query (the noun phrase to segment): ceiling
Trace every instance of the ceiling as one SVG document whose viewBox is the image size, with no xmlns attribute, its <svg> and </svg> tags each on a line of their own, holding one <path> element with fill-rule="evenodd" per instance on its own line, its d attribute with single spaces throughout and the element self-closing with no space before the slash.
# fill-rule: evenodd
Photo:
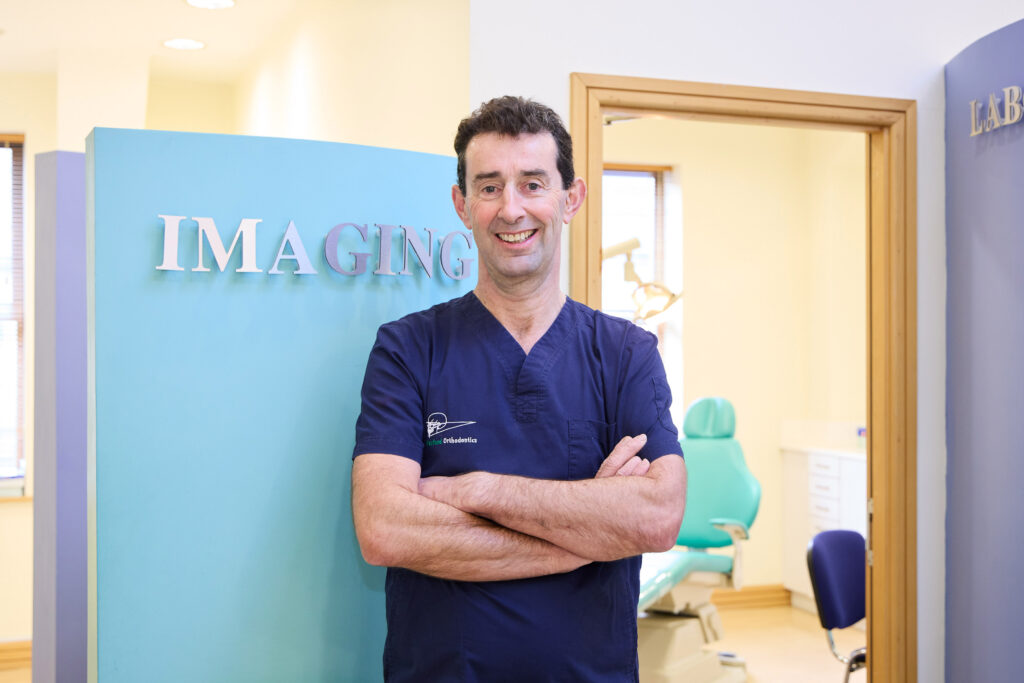
<svg viewBox="0 0 1024 683">
<path fill-rule="evenodd" d="M 119 58 L 147 60 L 154 75 L 216 81 L 233 80 L 247 66 L 253 54 L 298 12 L 304 0 L 237 0 L 234 8 L 222 10 L 202 10 L 191 7 L 183 0 L 0 0 L 0 72 L 56 72 L 59 54 L 93 53 L 116 54 Z M 163 46 L 163 41 L 177 37 L 193 38 L 207 43 L 205 49 L 194 51 L 176 51 Z"/>
</svg>

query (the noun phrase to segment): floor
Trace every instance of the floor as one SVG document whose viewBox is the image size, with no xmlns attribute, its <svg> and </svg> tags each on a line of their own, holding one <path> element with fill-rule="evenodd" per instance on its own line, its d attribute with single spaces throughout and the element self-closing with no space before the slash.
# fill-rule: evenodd
<svg viewBox="0 0 1024 683">
<path fill-rule="evenodd" d="M 787 683 L 841 683 L 846 669 L 831 653 L 825 634 L 815 615 L 792 607 L 772 607 L 753 609 L 733 609 L 719 610 L 725 638 L 714 644 L 717 650 L 734 652 L 747 661 L 748 683 L 773 683 L 783 681 Z M 855 628 L 833 632 L 837 649 L 845 655 L 854 649 L 866 645 L 866 632 Z M 865 670 L 851 674 L 850 683 L 863 683 L 867 680 Z"/>
<path fill-rule="evenodd" d="M 0 683 L 31 683 L 31 669 L 27 668 L 22 669 L 8 670 L 0 670 Z"/>
<path fill-rule="evenodd" d="M 830 653 L 825 636 L 815 616 L 792 607 L 773 607 L 769 608 L 720 610 L 720 614 L 726 637 L 715 644 L 716 649 L 733 652 L 747 661 L 748 683 L 815 683 L 842 682 L 844 668 Z M 865 632 L 854 628 L 834 633 L 837 647 L 844 654 L 865 643 Z M 31 669 L 0 671 L 0 683 L 31 683 Z M 862 671 L 851 675 L 851 682 L 860 683 L 866 682 L 866 673 Z"/>
</svg>

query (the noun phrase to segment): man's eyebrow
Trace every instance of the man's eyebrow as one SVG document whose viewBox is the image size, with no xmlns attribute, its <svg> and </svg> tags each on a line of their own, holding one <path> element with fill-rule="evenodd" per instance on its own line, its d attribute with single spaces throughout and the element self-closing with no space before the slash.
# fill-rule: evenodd
<svg viewBox="0 0 1024 683">
<path fill-rule="evenodd" d="M 548 172 L 542 168 L 538 169 L 532 169 L 523 171 L 520 173 L 520 177 L 536 177 L 546 179 L 549 177 Z M 492 172 L 480 173 L 473 176 L 473 182 L 476 183 L 482 181 L 500 178 L 502 174 L 498 171 L 490 171 Z"/>
</svg>

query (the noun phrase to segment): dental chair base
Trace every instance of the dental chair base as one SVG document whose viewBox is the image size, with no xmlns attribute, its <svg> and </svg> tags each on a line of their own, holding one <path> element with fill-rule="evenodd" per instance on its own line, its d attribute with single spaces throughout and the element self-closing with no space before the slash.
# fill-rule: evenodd
<svg viewBox="0 0 1024 683">
<path fill-rule="evenodd" d="M 708 572 L 694 572 L 687 577 L 687 582 L 677 584 L 646 609 L 653 611 L 696 618 L 700 623 L 705 643 L 711 643 L 722 638 L 723 632 L 721 621 L 717 609 L 711 602 L 711 593 L 715 588 L 729 587 L 730 583 L 722 575 Z"/>
<path fill-rule="evenodd" d="M 741 683 L 746 680 L 745 666 L 739 665 L 726 665 L 720 659 L 717 653 L 703 649 L 705 640 L 704 631 L 698 618 L 647 613 L 638 617 L 638 650 L 640 670 L 640 680 L 644 683 L 676 683 L 682 681 L 689 683 Z"/>
</svg>

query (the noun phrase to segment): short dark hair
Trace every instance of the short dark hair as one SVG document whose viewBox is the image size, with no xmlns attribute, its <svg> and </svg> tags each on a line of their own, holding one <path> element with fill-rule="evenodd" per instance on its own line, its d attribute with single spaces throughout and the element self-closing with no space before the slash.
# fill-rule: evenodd
<svg viewBox="0 0 1024 683">
<path fill-rule="evenodd" d="M 468 117 L 460 121 L 453 145 L 457 155 L 457 176 L 458 186 L 462 194 L 466 195 L 466 148 L 473 137 L 485 133 L 494 133 L 515 137 L 521 134 L 551 133 L 557 148 L 556 166 L 562 180 L 563 189 L 568 189 L 575 178 L 571 137 L 557 113 L 547 106 L 523 97 L 503 96 L 484 103 Z"/>
</svg>

